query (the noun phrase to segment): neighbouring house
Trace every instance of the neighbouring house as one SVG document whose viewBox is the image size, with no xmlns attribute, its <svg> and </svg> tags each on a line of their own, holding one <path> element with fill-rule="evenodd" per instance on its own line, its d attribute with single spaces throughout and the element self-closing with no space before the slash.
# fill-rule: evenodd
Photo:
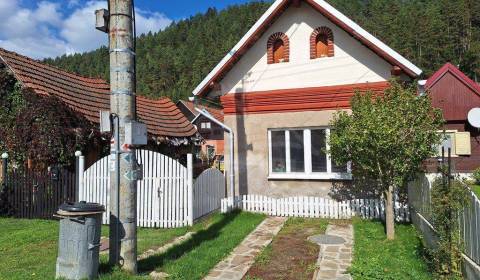
<svg viewBox="0 0 480 280">
<path fill-rule="evenodd" d="M 68 106 L 94 124 L 99 124 L 99 111 L 108 111 L 110 106 L 110 92 L 109 85 L 105 80 L 94 78 L 89 78 L 67 72 L 21 55 L 0 48 L 0 63 L 5 65 L 22 87 L 27 88 L 40 95 L 51 95 L 56 96 Z M 179 149 L 191 149 L 190 144 L 197 139 L 197 130 L 169 98 L 151 99 L 136 95 L 137 118 L 147 125 L 149 137 L 149 148 L 158 151 L 167 151 L 172 154 Z M 101 147 L 96 147 L 86 152 L 87 166 L 97 160 L 101 154 Z"/>
<path fill-rule="evenodd" d="M 224 155 L 224 132 L 223 128 L 198 112 L 195 108 L 202 110 L 205 110 L 218 121 L 223 122 L 224 120 L 223 111 L 220 109 L 198 104 L 189 101 L 179 100 L 176 104 L 179 109 L 196 128 L 203 139 L 200 150 L 211 160 L 216 156 Z"/>
<path fill-rule="evenodd" d="M 470 125 L 467 118 L 468 114 L 471 109 L 480 107 L 480 85 L 472 80 L 452 64 L 448 63 L 442 67 L 427 80 L 424 87 L 431 95 L 433 106 L 442 110 L 445 121 L 444 129 L 446 137 L 442 144 L 446 153 L 448 148 L 451 148 L 453 172 L 468 176 L 477 168 L 480 167 L 480 131 Z M 441 154 L 441 147 L 439 147 L 439 158 L 429 160 L 426 165 L 428 173 L 436 173 L 438 170 L 438 165 Z"/>
<path fill-rule="evenodd" d="M 338 181 L 351 180 L 348 166 L 336 166 L 325 152 L 328 148 L 329 124 L 334 113 L 340 110 L 349 110 L 349 101 L 355 91 L 366 91 L 383 92 L 392 76 L 409 82 L 423 73 L 419 68 L 369 33 L 326 2 L 321 0 L 276 0 L 267 11 L 198 86 L 192 93 L 197 97 L 220 98 L 224 109 L 224 123 L 233 129 L 235 137 L 234 149 L 235 179 L 236 194 L 260 194 L 274 197 L 291 196 L 327 196 L 333 184 Z M 229 145 L 225 146 L 226 159 L 225 166 L 229 167 Z"/>
</svg>

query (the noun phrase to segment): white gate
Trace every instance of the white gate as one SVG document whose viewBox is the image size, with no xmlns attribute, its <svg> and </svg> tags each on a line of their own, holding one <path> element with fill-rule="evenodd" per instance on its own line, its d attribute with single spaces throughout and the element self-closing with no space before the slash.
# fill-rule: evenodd
<svg viewBox="0 0 480 280">
<path fill-rule="evenodd" d="M 225 182 L 225 178 L 222 172 L 215 168 L 211 168 L 204 171 L 195 181 L 193 188 L 194 204 L 193 202 L 194 210 L 194 219 L 199 218 L 220 208 L 221 204 L 221 199 L 225 198 L 225 189 L 226 185 Z"/>
<path fill-rule="evenodd" d="M 141 227 L 158 227 L 167 228 L 180 227 L 193 224 L 192 155 L 188 154 L 188 163 L 186 167 L 177 161 L 167 156 L 156 152 L 145 150 L 136 150 L 137 161 L 143 165 L 143 180 L 137 181 L 137 225 Z M 109 198 L 110 176 L 109 166 L 111 157 L 107 156 L 97 162 L 84 172 L 79 184 L 79 201 L 84 200 L 90 202 L 96 202 L 105 205 L 107 210 L 103 216 L 103 224 L 109 224 Z"/>
</svg>

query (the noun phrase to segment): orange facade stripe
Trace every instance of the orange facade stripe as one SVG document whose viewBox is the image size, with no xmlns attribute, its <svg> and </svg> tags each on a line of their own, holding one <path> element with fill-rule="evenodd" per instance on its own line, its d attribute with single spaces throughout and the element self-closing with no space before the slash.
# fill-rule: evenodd
<svg viewBox="0 0 480 280">
<path fill-rule="evenodd" d="M 310 88 L 303 88 L 279 90 L 240 93 L 227 94 L 220 99 L 224 108 L 224 115 L 266 113 L 307 111 L 342 109 L 346 109 L 350 108 L 350 100 L 354 93 L 358 91 L 364 92 L 370 90 L 380 94 L 389 86 L 388 82 L 378 82 L 376 83 L 369 83 Z"/>
</svg>

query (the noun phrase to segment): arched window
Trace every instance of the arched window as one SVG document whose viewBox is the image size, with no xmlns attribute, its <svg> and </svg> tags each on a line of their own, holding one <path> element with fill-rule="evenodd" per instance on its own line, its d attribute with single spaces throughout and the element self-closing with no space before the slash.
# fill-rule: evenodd
<svg viewBox="0 0 480 280">
<path fill-rule="evenodd" d="M 273 63 L 281 63 L 284 58 L 285 48 L 283 40 L 279 39 L 278 39 L 274 42 L 273 47 Z"/>
<path fill-rule="evenodd" d="M 326 27 L 319 27 L 312 32 L 310 39 L 310 53 L 311 59 L 326 57 L 334 57 L 334 42 L 333 33 L 330 28 Z"/>
<path fill-rule="evenodd" d="M 268 64 L 280 63 L 289 61 L 289 40 L 287 36 L 282 32 L 278 32 L 270 36 L 270 37 L 267 43 L 267 54 Z"/>
</svg>

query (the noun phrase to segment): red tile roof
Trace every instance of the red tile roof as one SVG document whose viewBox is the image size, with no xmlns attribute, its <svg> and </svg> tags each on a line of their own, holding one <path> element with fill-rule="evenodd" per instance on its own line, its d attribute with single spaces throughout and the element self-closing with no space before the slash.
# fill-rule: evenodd
<svg viewBox="0 0 480 280">
<path fill-rule="evenodd" d="M 208 111 L 213 117 L 221 122 L 225 121 L 224 120 L 224 115 L 223 110 L 215 108 L 208 106 L 198 104 L 194 104 L 193 102 L 181 100 L 179 101 L 184 104 L 195 116 L 198 116 L 199 112 L 195 110 L 195 107 L 200 109 L 204 109 Z"/>
<path fill-rule="evenodd" d="M 90 121 L 95 123 L 99 123 L 99 111 L 104 110 L 109 110 L 110 106 L 110 91 L 109 84 L 104 80 L 96 78 L 88 78 L 64 71 L 29 58 L 0 48 L 0 59 L 13 73 L 18 81 L 22 83 L 24 87 L 30 88 L 39 94 L 57 96 L 70 107 L 83 115 Z M 179 137 L 187 137 L 192 136 L 197 132 L 194 127 L 169 98 L 151 99 L 139 96 L 137 96 L 137 115 L 139 119 L 147 124 L 148 132 L 154 136 Z"/>
</svg>

